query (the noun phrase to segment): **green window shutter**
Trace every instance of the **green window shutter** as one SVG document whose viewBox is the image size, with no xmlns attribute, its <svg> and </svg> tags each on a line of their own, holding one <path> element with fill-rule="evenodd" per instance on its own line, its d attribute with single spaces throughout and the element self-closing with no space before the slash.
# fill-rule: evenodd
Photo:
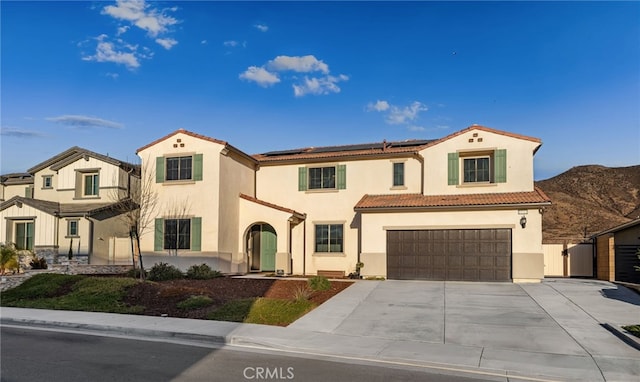
<svg viewBox="0 0 640 382">
<path fill-rule="evenodd" d="M 191 251 L 201 251 L 201 217 L 193 217 L 191 220 Z"/>
<path fill-rule="evenodd" d="M 338 165 L 337 168 L 337 188 L 340 189 L 346 189 L 346 165 Z"/>
<path fill-rule="evenodd" d="M 506 171 L 507 173 L 506 156 L 506 149 L 499 149 L 494 152 L 494 178 L 496 183 L 505 183 L 507 180 L 507 176 Z"/>
<path fill-rule="evenodd" d="M 301 191 L 306 191 L 307 189 L 307 171 L 306 167 L 299 167 L 298 176 L 298 190 Z"/>
<path fill-rule="evenodd" d="M 448 153 L 448 185 L 457 185 L 459 181 L 459 154 L 454 152 L 455 153 Z"/>
<path fill-rule="evenodd" d="M 195 154 L 194 157 L 194 163 L 193 172 L 194 180 L 197 181 L 201 181 L 203 178 L 203 154 Z"/>
<path fill-rule="evenodd" d="M 163 183 L 165 179 L 165 161 L 164 157 L 157 157 L 156 160 L 156 183 Z"/>
<path fill-rule="evenodd" d="M 25 197 L 27 198 L 31 198 L 32 196 L 31 187 L 27 186 L 26 188 L 25 186 Z"/>
<path fill-rule="evenodd" d="M 163 240 L 164 232 L 164 219 L 160 218 L 156 218 L 155 220 L 154 241 L 154 251 L 162 251 L 164 246 Z"/>
</svg>

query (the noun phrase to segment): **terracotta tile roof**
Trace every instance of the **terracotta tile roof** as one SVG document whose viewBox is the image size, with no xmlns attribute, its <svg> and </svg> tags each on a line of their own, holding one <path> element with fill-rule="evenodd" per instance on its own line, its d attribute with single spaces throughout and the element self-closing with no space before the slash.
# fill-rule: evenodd
<svg viewBox="0 0 640 382">
<path fill-rule="evenodd" d="M 394 208 L 431 208 L 497 206 L 536 204 L 550 204 L 551 200 L 539 189 L 535 187 L 535 191 L 527 192 L 493 193 L 458 195 L 433 195 L 411 194 L 377 195 L 364 195 L 354 208 L 357 210 L 366 210 Z"/>
<path fill-rule="evenodd" d="M 298 212 L 294 210 L 264 201 L 248 195 L 240 193 L 239 196 L 243 199 L 274 209 L 285 212 L 290 213 L 295 216 L 304 219 L 306 215 L 303 213 Z"/>
<path fill-rule="evenodd" d="M 381 142 L 375 143 L 340 146 L 316 147 L 311 147 L 289 150 L 278 151 L 267 153 L 253 155 L 253 157 L 261 163 L 279 162 L 286 161 L 307 161 L 337 158 L 352 157 L 375 156 L 387 156 L 416 153 L 424 149 L 438 144 L 473 130 L 479 130 L 487 132 L 535 142 L 541 144 L 541 139 L 494 129 L 488 127 L 477 125 L 472 126 L 439 139 L 429 140 L 412 140 L 396 142 Z"/>
</svg>

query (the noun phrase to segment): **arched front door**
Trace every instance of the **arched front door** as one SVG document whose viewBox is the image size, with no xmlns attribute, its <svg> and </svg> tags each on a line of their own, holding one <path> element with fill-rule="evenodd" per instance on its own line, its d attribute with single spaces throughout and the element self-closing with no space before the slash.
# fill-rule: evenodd
<svg viewBox="0 0 640 382">
<path fill-rule="evenodd" d="M 277 235 L 275 229 L 268 224 L 264 223 L 265 224 L 254 224 L 249 230 L 247 237 L 247 251 L 249 255 L 249 270 L 254 272 L 259 271 L 275 271 L 275 257 L 277 250 Z"/>
</svg>

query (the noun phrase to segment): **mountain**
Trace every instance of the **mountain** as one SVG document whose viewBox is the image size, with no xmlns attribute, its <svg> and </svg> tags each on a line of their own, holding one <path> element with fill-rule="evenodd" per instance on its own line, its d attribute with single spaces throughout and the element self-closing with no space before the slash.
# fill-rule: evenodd
<svg viewBox="0 0 640 382">
<path fill-rule="evenodd" d="M 567 171 L 554 177 L 534 183 L 551 198 L 553 204 L 545 209 L 543 216 L 543 239 L 544 243 L 559 242 L 566 239 L 575 241 L 640 217 L 640 165 L 626 167 L 612 168 L 596 165 L 576 166 Z"/>
</svg>

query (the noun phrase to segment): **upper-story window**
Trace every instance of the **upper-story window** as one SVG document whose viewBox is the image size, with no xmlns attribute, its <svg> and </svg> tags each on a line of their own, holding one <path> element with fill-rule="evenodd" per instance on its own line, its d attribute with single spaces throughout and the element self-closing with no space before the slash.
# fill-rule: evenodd
<svg viewBox="0 0 640 382">
<path fill-rule="evenodd" d="M 166 158 L 166 181 L 179 180 L 190 180 L 193 178 L 192 173 L 192 156 L 187 156 L 183 157 L 172 157 Z"/>
<path fill-rule="evenodd" d="M 336 169 L 335 165 L 330 167 L 309 168 L 309 180 L 308 189 L 336 189 Z"/>
<path fill-rule="evenodd" d="M 456 152 L 448 154 L 448 185 L 467 185 L 482 184 L 505 183 L 507 180 L 507 153 L 505 149 L 500 149 L 492 151 L 466 152 Z M 458 176 L 462 171 L 462 177 Z"/>
<path fill-rule="evenodd" d="M 396 187 L 404 186 L 405 182 L 404 177 L 404 162 L 397 162 L 393 163 L 393 186 Z"/>
<path fill-rule="evenodd" d="M 98 196 L 99 184 L 99 173 L 87 173 L 83 175 L 83 196 Z"/>
<path fill-rule="evenodd" d="M 464 171 L 463 182 L 465 183 L 486 182 L 490 182 L 490 157 L 486 156 L 487 157 L 465 158 L 463 160 L 463 173 Z"/>
<path fill-rule="evenodd" d="M 192 155 L 175 156 L 159 157 L 156 158 L 156 183 L 169 182 L 192 181 L 198 181 L 202 180 L 203 170 L 203 158 L 202 154 L 196 154 Z"/>
<path fill-rule="evenodd" d="M 49 189 L 53 187 L 52 182 L 52 176 L 50 175 L 46 175 L 41 179 L 43 179 L 43 183 L 42 188 L 47 189 Z"/>
<path fill-rule="evenodd" d="M 346 165 L 332 165 L 334 166 L 311 167 L 300 167 L 298 174 L 298 187 L 299 191 L 314 190 L 335 190 L 346 189 Z"/>
</svg>

